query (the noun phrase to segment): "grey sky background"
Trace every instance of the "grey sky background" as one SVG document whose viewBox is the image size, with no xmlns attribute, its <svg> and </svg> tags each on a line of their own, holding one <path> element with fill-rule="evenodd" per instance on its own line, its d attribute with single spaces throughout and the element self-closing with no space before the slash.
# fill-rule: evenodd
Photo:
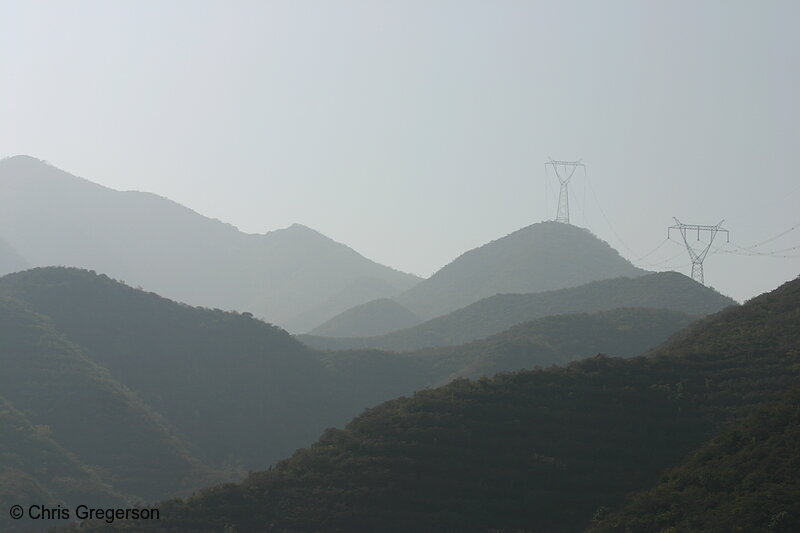
<svg viewBox="0 0 800 533">
<path fill-rule="evenodd" d="M 663 243 L 673 215 L 688 223 L 713 224 L 724 218 L 734 243 L 748 247 L 800 224 L 797 171 L 800 68 L 799 2 L 594 1 L 590 2 L 441 1 L 52 1 L 0 1 L 0 157 L 26 153 L 66 170 L 115 189 L 152 191 L 249 232 L 265 232 L 298 222 L 312 227 L 381 263 L 426 276 L 464 251 L 555 214 L 556 178 L 546 185 L 544 160 L 584 158 L 589 180 L 577 173 L 571 186 L 572 222 L 588 228 L 638 264 L 689 271 L 687 254 L 669 241 L 643 260 L 636 259 Z M 800 258 L 714 254 L 705 260 L 706 283 L 741 301 L 798 275 Z M 800 245 L 799 228 L 753 251 L 780 250 Z M 780 253 L 800 257 L 799 247 Z"/>
</svg>

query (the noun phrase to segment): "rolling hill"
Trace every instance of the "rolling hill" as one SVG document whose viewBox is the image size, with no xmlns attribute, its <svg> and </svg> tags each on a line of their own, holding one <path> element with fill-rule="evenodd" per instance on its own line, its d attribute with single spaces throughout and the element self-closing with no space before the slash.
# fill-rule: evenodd
<svg viewBox="0 0 800 533">
<path fill-rule="evenodd" d="M 525 369 L 545 368 L 552 365 L 563 365 L 599 354 L 628 358 L 642 354 L 666 341 L 670 336 L 688 326 L 694 319 L 684 313 L 662 309 L 622 308 L 588 314 L 584 313 L 549 316 L 515 326 L 501 333 L 462 345 L 428 349 L 413 353 L 409 357 L 424 359 L 431 367 L 430 376 L 444 376 L 435 385 L 440 385 L 461 377 L 476 379 L 500 373 Z"/>
<path fill-rule="evenodd" d="M 15 298 L 52 321 L 53 327 L 74 343 L 79 345 L 93 363 L 107 370 L 110 376 L 129 389 L 187 438 L 206 462 L 231 468 L 262 468 L 293 451 L 304 442 L 311 442 L 321 429 L 357 413 L 357 408 L 344 409 L 341 402 L 322 402 L 334 393 L 321 357 L 293 340 L 286 332 L 246 315 L 186 306 L 124 285 L 104 276 L 77 269 L 39 268 L 0 278 L 0 294 Z"/>
<path fill-rule="evenodd" d="M 736 302 L 678 273 L 664 272 L 629 278 L 611 279 L 593 282 L 579 287 L 531 294 L 500 294 L 482 300 L 448 314 L 409 328 L 373 337 L 335 338 L 299 334 L 298 339 L 313 348 L 335 350 L 370 348 L 399 351 L 411 351 L 430 347 L 458 345 L 503 331 L 517 324 L 534 320 L 545 316 L 570 313 L 591 312 L 627 307 L 637 307 L 675 310 L 695 316 L 702 316 L 719 310 Z"/>
<path fill-rule="evenodd" d="M 621 277 L 634 277 L 645 273 L 620 256 L 618 252 L 587 230 L 570 225 L 553 222 L 541 222 L 521 229 L 463 254 L 425 280 L 396 297 L 397 301 L 425 320 L 445 314 L 496 294 L 515 293 L 533 293 L 579 286 L 593 281 Z"/>
<path fill-rule="evenodd" d="M 560 368 L 504 374 L 475 381 L 457 380 L 445 386 L 384 403 L 354 419 L 342 430 L 328 430 L 312 447 L 300 451 L 271 470 L 254 474 L 242 483 L 213 487 L 187 500 L 163 502 L 160 522 L 99 525 L 93 531 L 292 531 L 483 532 L 489 530 L 578 531 L 622 504 L 630 492 L 656 486 L 664 470 L 677 465 L 725 424 L 741 420 L 800 384 L 800 279 L 694 324 L 646 357 L 615 359 L 599 356 Z"/>
<path fill-rule="evenodd" d="M 313 329 L 309 334 L 315 336 L 344 337 L 359 337 L 384 334 L 399 328 L 411 327 L 421 322 L 419 317 L 395 301 L 388 298 L 383 298 L 370 301 L 347 310 Z"/>
<path fill-rule="evenodd" d="M 444 315 L 478 301 L 498 294 L 515 293 L 534 293 L 578 286 L 597 280 L 621 277 L 635 277 L 645 273 L 620 256 L 618 252 L 587 230 L 570 225 L 551 222 L 543 222 L 528 226 L 463 254 L 425 280 L 392 298 L 401 306 L 393 307 L 377 303 L 370 308 L 370 319 L 357 329 L 362 332 L 359 336 L 370 337 L 409 327 L 409 317 L 416 316 L 420 322 Z M 331 324 L 351 324 L 363 308 L 345 311 L 342 318 L 334 317 L 324 326 L 308 332 L 313 335 L 345 337 L 348 328 L 338 329 Z M 369 329 L 369 324 L 375 324 L 377 329 Z M 408 310 L 399 315 L 398 309 Z"/>
<path fill-rule="evenodd" d="M 285 325 L 295 317 L 317 310 L 315 326 L 352 306 L 377 297 L 392 296 L 419 282 L 418 278 L 372 262 L 351 249 L 301 225 L 259 235 L 245 234 L 230 225 L 203 216 L 170 200 L 149 193 L 113 190 L 72 175 L 31 157 L 15 156 L 0 161 L 0 226 L 7 241 L 31 266 L 65 265 L 100 271 L 134 286 L 141 286 L 173 299 L 195 305 L 251 312 L 272 322 Z M 335 300 L 344 291 L 350 297 Z"/>
</svg>

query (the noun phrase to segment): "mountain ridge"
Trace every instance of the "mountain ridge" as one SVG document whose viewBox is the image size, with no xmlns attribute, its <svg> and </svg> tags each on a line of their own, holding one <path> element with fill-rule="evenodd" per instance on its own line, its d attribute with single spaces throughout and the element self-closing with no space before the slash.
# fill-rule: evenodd
<svg viewBox="0 0 800 533">
<path fill-rule="evenodd" d="M 423 281 L 396 297 L 397 301 L 424 319 L 429 319 L 463 307 L 481 299 L 502 293 L 531 293 L 577 286 L 593 281 L 624 276 L 631 277 L 646 273 L 634 266 L 606 243 L 585 229 L 567 224 L 547 221 L 529 225 L 462 254 Z"/>
<path fill-rule="evenodd" d="M 374 337 L 360 338 L 332 338 L 298 334 L 298 340 L 318 349 L 340 350 L 370 348 L 397 351 L 410 351 L 439 346 L 450 346 L 468 342 L 500 332 L 520 323 L 530 321 L 551 314 L 597 311 L 623 307 L 662 308 L 685 312 L 691 315 L 701 315 L 716 311 L 728 305 L 738 305 L 735 301 L 678 273 L 664 272 L 628 278 L 609 279 L 591 282 L 582 286 L 528 294 L 502 294 L 483 299 L 453 312 L 405 329 Z"/>
<path fill-rule="evenodd" d="M 64 265 L 96 270 L 189 304 L 251 312 L 272 322 L 283 323 L 318 306 L 357 279 L 369 276 L 385 281 L 387 295 L 402 291 L 419 281 L 418 277 L 375 263 L 352 249 L 302 225 L 296 225 L 262 234 L 244 234 L 234 226 L 205 216 L 157 194 L 137 191 L 117 191 L 71 174 L 29 156 L 16 156 L 0 161 L 0 223 L 5 240 L 32 266 Z M 344 309 L 334 307 L 320 318 L 320 323 Z"/>
</svg>

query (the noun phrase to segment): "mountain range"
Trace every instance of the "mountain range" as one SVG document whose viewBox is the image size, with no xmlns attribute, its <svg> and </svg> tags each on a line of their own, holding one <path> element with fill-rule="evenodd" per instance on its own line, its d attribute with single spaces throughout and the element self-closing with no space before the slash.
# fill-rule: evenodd
<svg viewBox="0 0 800 533">
<path fill-rule="evenodd" d="M 110 190 L 26 156 L 0 160 L 0 505 L 6 508 L 19 501 L 55 505 L 140 506 L 162 500 L 163 522 L 83 524 L 80 531 L 555 531 L 660 531 L 659 526 L 709 528 L 708 516 L 734 516 L 751 531 L 793 531 L 796 511 L 774 501 L 791 498 L 797 465 L 784 459 L 796 440 L 792 388 L 798 386 L 799 279 L 742 305 L 680 274 L 642 272 L 587 230 L 552 222 L 536 223 L 462 254 L 425 281 L 378 264 L 302 225 L 252 236 L 153 194 Z M 2 531 L 38 530 L 64 521 L 14 521 L 0 515 Z M 727 490 L 750 505 L 746 511 L 726 503 Z M 314 334 L 293 336 L 265 319 L 296 331 Z"/>
<path fill-rule="evenodd" d="M 528 226 L 462 254 L 428 278 L 392 298 L 395 303 L 391 305 L 384 299 L 357 306 L 346 311 L 311 330 L 309 335 L 336 337 L 371 337 L 406 328 L 452 312 L 486 298 L 501 294 L 518 294 L 535 293 L 579 286 L 594 281 L 620 277 L 634 277 L 646 274 L 643 270 L 636 268 L 606 243 L 584 228 L 553 222 L 542 222 Z"/>
<path fill-rule="evenodd" d="M 405 354 L 368 350 L 322 353 L 307 348 L 284 331 L 245 314 L 187 306 L 123 284 L 104 275 L 73 268 L 51 267 L 33 269 L 0 277 L 0 400 L 3 406 L 0 431 L 13 433 L 7 453 L 13 459 L 3 475 L 0 490 L 13 503 L 12 494 L 39 494 L 51 501 L 68 504 L 81 494 L 100 502 L 144 502 L 184 494 L 203 486 L 240 478 L 245 471 L 263 469 L 313 441 L 327 427 L 340 426 L 367 407 L 464 376 L 476 377 L 497 372 L 562 364 L 603 351 L 628 357 L 650 349 L 693 320 L 686 314 L 669 310 L 630 309 L 547 317 L 467 345 Z M 44 455 L 52 469 L 37 466 Z"/>
<path fill-rule="evenodd" d="M 618 278 L 592 282 L 578 287 L 528 294 L 499 294 L 479 301 L 450 313 L 408 328 L 373 337 L 340 338 L 301 334 L 297 339 L 314 348 L 336 350 L 366 348 L 400 351 L 409 351 L 432 347 L 462 344 L 503 331 L 517 324 L 552 315 L 583 312 L 593 312 L 626 307 L 643 307 L 675 310 L 695 316 L 701 316 L 735 304 L 735 301 L 678 273 L 666 272 L 643 275 L 632 278 Z M 366 308 L 372 304 L 365 304 L 360 308 Z M 349 312 L 340 318 L 350 317 Z"/>
<path fill-rule="evenodd" d="M 350 307 L 377 297 L 393 296 L 417 283 L 419 278 L 372 262 L 351 249 L 301 225 L 257 235 L 243 233 L 230 225 L 201 215 L 168 199 L 150 193 L 113 190 L 82 179 L 28 156 L 17 156 L 0 160 L 0 226 L 5 243 L 0 240 L 0 267 L 5 273 L 29 266 L 74 266 L 97 271 L 188 304 L 250 312 L 269 321 L 308 329 Z"/>
<path fill-rule="evenodd" d="M 14 156 L 0 161 L 0 273 L 12 272 L 31 266 L 73 266 L 94 270 L 188 304 L 222 309 L 252 312 L 258 317 L 293 331 L 336 336 L 371 336 L 403 328 L 439 316 L 499 293 L 532 293 L 581 285 L 596 280 L 645 274 L 587 230 L 553 222 L 536 223 L 462 254 L 425 280 L 372 262 L 348 247 L 300 224 L 263 234 L 244 234 L 229 224 L 203 216 L 168 199 L 150 193 L 112 190 L 68 173 L 30 156 Z M 357 330 L 347 329 L 352 319 L 334 319 L 339 314 L 370 301 L 391 298 L 400 306 L 374 305 L 368 310 L 374 320 L 362 323 Z"/>
</svg>

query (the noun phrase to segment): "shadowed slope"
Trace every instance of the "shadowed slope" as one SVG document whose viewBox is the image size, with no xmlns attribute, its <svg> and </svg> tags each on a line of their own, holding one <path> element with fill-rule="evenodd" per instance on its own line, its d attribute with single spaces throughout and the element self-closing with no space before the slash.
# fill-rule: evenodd
<svg viewBox="0 0 800 533">
<path fill-rule="evenodd" d="M 0 299 L 0 393 L 33 424 L 45 428 L 48 435 L 75 455 L 81 463 L 102 469 L 106 481 L 118 490 L 144 498 L 160 498 L 185 491 L 201 483 L 224 479 L 198 463 L 168 425 L 134 394 L 112 378 L 106 370 L 89 359 L 80 349 L 62 337 L 48 320 L 28 310 L 21 304 L 7 298 Z"/>
</svg>

